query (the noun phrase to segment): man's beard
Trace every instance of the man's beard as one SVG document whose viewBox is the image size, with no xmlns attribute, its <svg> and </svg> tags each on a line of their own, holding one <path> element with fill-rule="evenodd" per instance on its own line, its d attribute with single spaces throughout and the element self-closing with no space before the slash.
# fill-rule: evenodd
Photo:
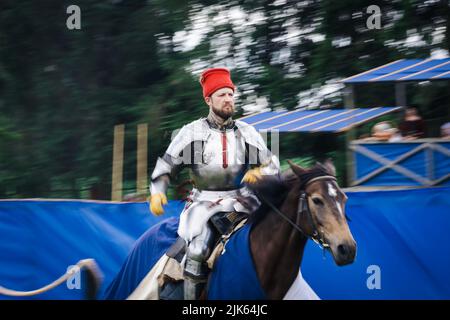
<svg viewBox="0 0 450 320">
<path fill-rule="evenodd" d="M 234 108 L 231 104 L 227 104 L 231 107 L 228 109 L 224 109 L 223 107 L 219 108 L 215 107 L 217 106 L 212 105 L 212 111 L 218 116 L 224 120 L 226 120 L 232 116 L 234 112 Z M 224 107 L 226 106 L 228 105 L 224 105 Z"/>
</svg>

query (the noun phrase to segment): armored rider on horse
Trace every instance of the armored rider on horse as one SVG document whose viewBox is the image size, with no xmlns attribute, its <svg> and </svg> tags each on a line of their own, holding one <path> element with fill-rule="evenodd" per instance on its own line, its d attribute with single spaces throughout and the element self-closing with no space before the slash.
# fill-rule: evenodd
<svg viewBox="0 0 450 320">
<path fill-rule="evenodd" d="M 205 118 L 201 118 L 182 127 L 170 144 L 164 155 L 158 159 L 151 177 L 150 194 L 150 211 L 158 216 L 164 213 L 163 205 L 167 203 L 166 193 L 171 179 L 183 168 L 188 167 L 191 171 L 193 187 L 180 217 L 178 235 L 186 241 L 186 255 L 182 262 L 184 277 L 184 299 L 189 300 L 197 299 L 205 286 L 208 273 L 206 261 L 210 254 L 217 235 L 217 229 L 209 222 L 210 218 L 229 213 L 242 217 L 251 213 L 260 205 L 258 198 L 243 183 L 252 184 L 258 181 L 264 175 L 279 175 L 280 166 L 278 158 L 270 152 L 260 134 L 251 126 L 239 120 L 233 120 L 235 87 L 231 79 L 229 70 L 223 68 L 213 68 L 203 72 L 200 79 L 204 100 L 209 107 L 209 115 Z"/>
</svg>

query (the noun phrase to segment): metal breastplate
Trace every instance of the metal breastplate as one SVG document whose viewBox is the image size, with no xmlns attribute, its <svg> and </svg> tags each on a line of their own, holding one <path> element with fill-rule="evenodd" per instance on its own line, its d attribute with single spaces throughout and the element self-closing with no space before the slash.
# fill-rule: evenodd
<svg viewBox="0 0 450 320">
<path fill-rule="evenodd" d="M 233 128 L 225 131 L 221 131 L 210 128 L 210 133 L 207 140 L 203 142 L 202 155 L 202 162 L 192 164 L 192 177 L 196 187 L 200 190 L 227 190 L 239 188 L 241 185 L 241 180 L 245 172 L 247 167 L 245 163 L 245 142 L 243 138 L 238 136 Z"/>
</svg>

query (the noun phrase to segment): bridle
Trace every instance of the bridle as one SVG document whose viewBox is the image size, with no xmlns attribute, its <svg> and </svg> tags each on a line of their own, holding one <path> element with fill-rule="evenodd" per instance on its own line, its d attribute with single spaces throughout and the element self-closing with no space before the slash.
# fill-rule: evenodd
<svg viewBox="0 0 450 320">
<path fill-rule="evenodd" d="M 314 177 L 303 182 L 300 188 L 300 194 L 298 202 L 298 207 L 297 211 L 296 216 L 301 218 L 306 215 L 307 220 L 310 226 L 313 231 L 311 235 L 309 235 L 303 231 L 301 227 L 284 214 L 262 195 L 258 195 L 266 204 L 286 221 L 291 224 L 294 229 L 301 233 L 304 237 L 309 238 L 319 245 L 322 249 L 329 248 L 329 244 L 325 241 L 323 233 L 321 233 L 315 222 L 309 209 L 308 201 L 308 196 L 305 190 L 308 185 L 316 181 L 323 180 L 337 181 L 336 177 L 334 176 L 322 174 Z"/>
</svg>

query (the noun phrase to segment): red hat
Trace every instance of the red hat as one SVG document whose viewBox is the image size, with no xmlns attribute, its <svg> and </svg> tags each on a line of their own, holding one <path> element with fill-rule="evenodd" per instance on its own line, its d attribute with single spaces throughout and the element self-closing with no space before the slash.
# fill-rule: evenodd
<svg viewBox="0 0 450 320">
<path fill-rule="evenodd" d="M 226 87 L 231 88 L 234 92 L 235 87 L 230 77 L 230 73 L 228 69 L 222 68 L 214 68 L 204 71 L 201 76 L 200 81 L 203 88 L 203 95 L 205 98 L 209 96 L 219 89 Z"/>
</svg>

